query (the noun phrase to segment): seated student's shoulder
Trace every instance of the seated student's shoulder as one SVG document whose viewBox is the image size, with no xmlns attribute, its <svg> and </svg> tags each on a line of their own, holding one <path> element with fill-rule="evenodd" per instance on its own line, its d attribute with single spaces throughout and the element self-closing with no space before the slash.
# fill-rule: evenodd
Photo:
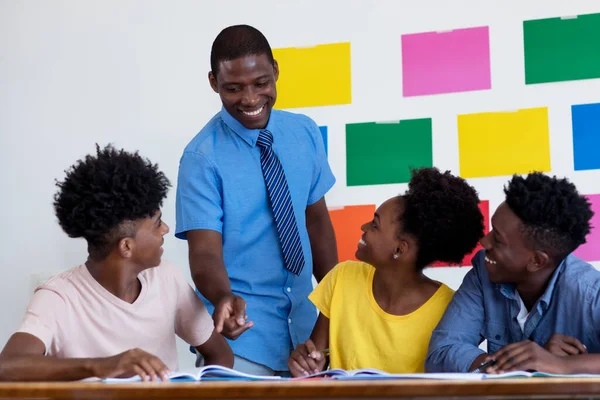
<svg viewBox="0 0 600 400">
<path fill-rule="evenodd" d="M 438 320 L 440 319 L 450 303 L 454 297 L 455 291 L 444 283 L 442 283 L 438 289 L 434 294 L 431 299 L 433 300 L 434 307 L 438 309 Z M 436 326 L 438 321 L 437 320 L 435 324 Z"/>
<path fill-rule="evenodd" d="M 173 280 L 178 278 L 182 273 L 175 264 L 170 261 L 163 258 L 158 266 L 151 268 L 149 268 L 141 272 L 141 274 L 149 279 L 154 280 Z"/>
<path fill-rule="evenodd" d="M 143 271 L 140 274 L 146 281 L 151 286 L 155 287 L 169 295 L 176 294 L 183 289 L 186 289 L 189 285 L 189 290 L 193 291 L 194 290 L 186 278 L 182 270 L 176 265 L 170 261 L 163 259 L 157 267 L 150 268 Z"/>
<path fill-rule="evenodd" d="M 30 333 L 43 339 L 44 343 L 48 346 L 51 335 L 46 331 L 39 332 L 37 320 L 41 319 L 45 321 L 48 321 L 58 317 L 63 318 L 68 311 L 78 307 L 83 297 L 86 297 L 94 283 L 90 281 L 91 275 L 86 279 L 85 273 L 89 274 L 85 265 L 80 265 L 53 276 L 43 283 L 36 287 L 30 300 L 25 318 L 19 331 L 22 332 Z"/>
<path fill-rule="evenodd" d="M 455 291 L 444 283 L 441 283 L 439 288 L 435 295 L 439 295 L 439 299 L 441 303 L 445 303 L 447 305 L 452 299 L 455 293 Z"/>
<path fill-rule="evenodd" d="M 374 271 L 374 267 L 366 263 L 359 261 L 349 260 L 338 263 L 331 271 L 336 277 L 336 280 L 340 280 L 344 281 L 354 279 L 367 279 L 370 273 Z"/>
<path fill-rule="evenodd" d="M 41 290 L 51 291 L 57 294 L 65 300 L 75 297 L 78 297 L 81 290 L 92 283 L 89 279 L 93 279 L 89 273 L 85 264 L 83 264 L 72 268 L 53 276 L 36 288 L 36 293 Z"/>
<path fill-rule="evenodd" d="M 559 286 L 562 286 L 571 290 L 577 290 L 583 295 L 591 294 L 595 296 L 600 292 L 600 272 L 594 266 L 578 257 L 573 254 L 569 254 L 563 262 L 563 272 L 564 278 L 559 280 Z"/>
</svg>

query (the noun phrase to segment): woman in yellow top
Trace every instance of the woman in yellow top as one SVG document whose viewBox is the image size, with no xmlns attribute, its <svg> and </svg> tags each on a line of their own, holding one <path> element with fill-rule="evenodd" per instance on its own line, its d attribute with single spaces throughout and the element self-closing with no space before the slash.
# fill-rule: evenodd
<svg viewBox="0 0 600 400">
<path fill-rule="evenodd" d="M 374 368 L 391 373 L 408 373 L 423 372 L 428 345 L 432 331 L 442 316 L 454 293 L 448 286 L 424 276 L 423 268 L 435 261 L 458 263 L 473 250 L 484 233 L 483 217 L 478 206 L 479 201 L 477 193 L 466 181 L 447 172 L 442 173 L 435 168 L 425 168 L 413 172 L 406 194 L 386 200 L 377 210 L 372 220 L 361 227 L 364 233 L 358 244 L 356 258 L 361 262 L 349 261 L 343 262 L 335 266 L 308 297 L 321 312 L 309 340 L 295 349 L 288 360 L 288 365 L 293 376 L 304 376 L 321 371 L 326 367 L 326 358 L 320 351 L 329 347 L 331 368 L 353 369 Z"/>
</svg>

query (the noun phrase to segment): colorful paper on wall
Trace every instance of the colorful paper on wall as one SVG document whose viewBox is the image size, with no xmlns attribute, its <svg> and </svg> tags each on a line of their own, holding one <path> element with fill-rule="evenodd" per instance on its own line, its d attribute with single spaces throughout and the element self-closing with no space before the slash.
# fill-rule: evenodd
<svg viewBox="0 0 600 400">
<path fill-rule="evenodd" d="M 600 103 L 591 104 L 573 105 L 572 110 L 573 149 L 574 155 L 574 170 L 583 170 L 600 169 Z"/>
<path fill-rule="evenodd" d="M 586 196 L 590 201 L 592 205 L 592 208 L 595 213 L 591 221 L 592 230 L 586 238 L 588 242 L 579 247 L 574 253 L 577 256 L 588 262 L 596 261 L 600 261 L 600 194 Z"/>
<path fill-rule="evenodd" d="M 524 109 L 510 112 L 492 112 L 462 115 L 458 115 L 458 128 L 460 175 L 465 178 L 471 178 L 497 176 L 517 174 L 526 174 L 533 171 L 549 172 L 551 168 L 550 163 L 550 149 L 548 119 L 548 107 Z"/>
<path fill-rule="evenodd" d="M 407 183 L 410 179 L 410 172 L 412 168 L 431 167 L 433 162 L 432 157 L 432 122 L 431 118 L 421 119 L 404 120 L 387 123 L 359 123 L 346 125 L 346 151 L 347 185 L 352 186 L 398 183 Z"/>
<path fill-rule="evenodd" d="M 325 148 L 326 154 L 328 154 L 328 127 L 326 126 L 319 126 L 319 129 L 321 133 L 323 140 Z"/>
<path fill-rule="evenodd" d="M 445 32 L 433 32 L 402 35 L 402 55 L 403 97 L 491 89 L 489 27 L 485 27 L 461 29 Z"/>
<path fill-rule="evenodd" d="M 275 106 L 280 109 L 337 105 L 351 103 L 351 87 L 350 42 L 319 45 L 314 47 L 298 48 L 282 48 L 273 50 L 274 57 L 279 64 L 279 78 L 277 84 L 278 97 Z"/>
<path fill-rule="evenodd" d="M 541 19 L 523 22 L 525 68 L 525 78 L 526 84 L 530 84 L 596 78 L 600 78 L 600 13 L 569 17 Z"/>
<path fill-rule="evenodd" d="M 482 246 L 478 243 L 476 248 L 469 254 L 464 257 L 460 265 L 452 265 L 446 262 L 436 262 L 430 265 L 430 267 L 435 267 L 454 266 L 452 267 L 461 266 L 472 266 L 471 260 L 478 251 L 482 249 Z M 484 219 L 484 234 L 487 234 L 489 231 L 490 220 L 489 205 L 489 200 L 484 200 L 480 202 L 479 207 L 483 215 Z"/>
<path fill-rule="evenodd" d="M 329 211 L 336 236 L 336 240 L 338 252 L 338 257 L 339 261 L 351 260 L 355 260 L 355 254 L 358 242 L 362 236 L 361 226 L 368 221 L 372 220 L 376 209 L 375 205 L 356 205 L 352 206 L 348 206 L 338 209 L 333 209 Z"/>
</svg>

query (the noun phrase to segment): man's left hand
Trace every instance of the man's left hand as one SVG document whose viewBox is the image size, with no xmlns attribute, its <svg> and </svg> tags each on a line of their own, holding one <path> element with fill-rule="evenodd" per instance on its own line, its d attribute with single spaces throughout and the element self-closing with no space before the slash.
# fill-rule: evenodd
<svg viewBox="0 0 600 400">
<path fill-rule="evenodd" d="M 552 354 L 547 350 L 532 341 L 527 340 L 507 345 L 492 355 L 492 358 L 496 360 L 495 364 L 487 370 L 487 373 L 502 373 L 511 371 L 526 370 L 531 370 L 549 373 L 568 373 L 567 361 L 565 357 L 559 357 Z"/>
</svg>

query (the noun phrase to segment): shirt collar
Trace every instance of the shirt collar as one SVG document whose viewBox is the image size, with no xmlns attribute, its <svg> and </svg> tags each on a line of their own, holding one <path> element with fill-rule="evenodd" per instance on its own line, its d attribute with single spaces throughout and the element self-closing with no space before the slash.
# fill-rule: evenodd
<svg viewBox="0 0 600 400">
<path fill-rule="evenodd" d="M 236 119 L 223 107 L 221 109 L 221 117 L 225 124 L 241 138 L 247 143 L 251 146 L 254 147 L 256 144 L 259 134 L 262 129 L 249 129 L 245 127 Z M 274 114 L 275 110 L 271 110 L 271 114 L 266 129 L 272 133 L 275 125 L 274 119 Z"/>
<path fill-rule="evenodd" d="M 565 258 L 559 265 L 553 273 L 551 277 L 547 287 L 545 291 L 536 303 L 538 307 L 540 307 L 544 310 L 548 308 L 552 298 L 553 292 L 557 282 L 565 267 L 566 260 Z M 517 295 L 514 284 L 499 284 L 498 287 L 501 293 L 506 297 L 510 299 L 518 300 L 516 296 Z"/>
<path fill-rule="evenodd" d="M 547 308 L 551 301 L 554 289 L 560 276 L 565 268 L 566 260 L 565 258 L 559 265 L 554 272 L 543 295 L 542 295 L 538 301 L 541 305 L 543 303 L 545 308 Z"/>
</svg>

